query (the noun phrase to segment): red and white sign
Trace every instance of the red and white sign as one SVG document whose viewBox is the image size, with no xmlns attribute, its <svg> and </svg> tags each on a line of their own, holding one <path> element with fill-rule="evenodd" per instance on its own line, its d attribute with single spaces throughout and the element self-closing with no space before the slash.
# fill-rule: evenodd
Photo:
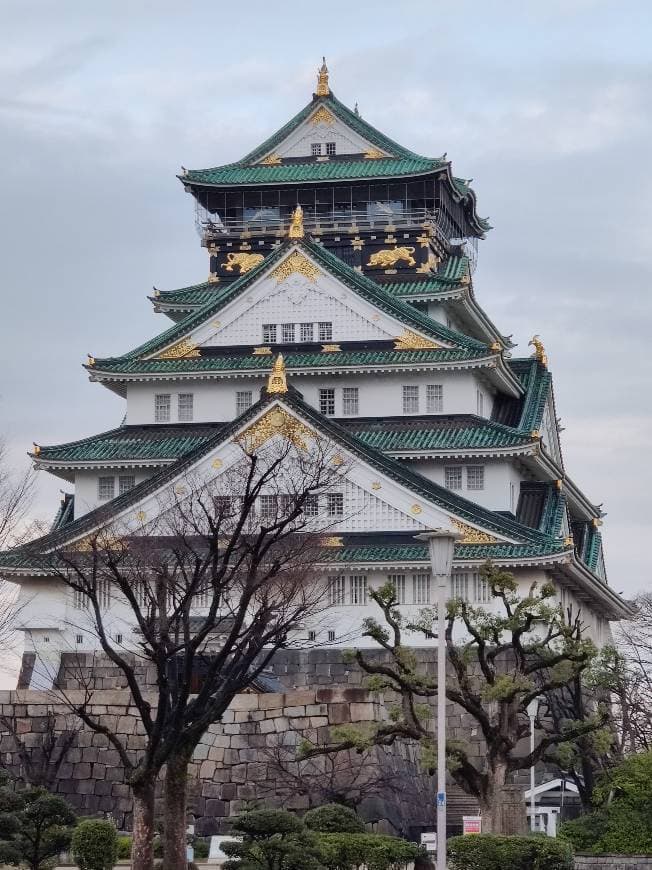
<svg viewBox="0 0 652 870">
<path fill-rule="evenodd" d="M 481 816 L 463 816 L 463 835 L 478 834 L 482 834 L 482 821 Z"/>
</svg>

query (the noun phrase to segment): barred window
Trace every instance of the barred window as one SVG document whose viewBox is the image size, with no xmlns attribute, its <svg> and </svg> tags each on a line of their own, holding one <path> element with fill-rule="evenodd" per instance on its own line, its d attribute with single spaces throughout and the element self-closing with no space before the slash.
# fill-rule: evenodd
<svg viewBox="0 0 652 870">
<path fill-rule="evenodd" d="M 334 142 L 327 142 L 326 145 L 326 155 L 327 155 L 331 156 L 336 154 L 336 143 Z"/>
<path fill-rule="evenodd" d="M 89 605 L 89 601 L 87 596 L 84 593 L 77 589 L 73 590 L 73 607 L 78 610 L 88 609 Z"/>
<path fill-rule="evenodd" d="M 97 599 L 100 609 L 106 610 L 110 607 L 111 601 L 111 593 L 110 584 L 107 579 L 99 579 L 97 582 L 95 593 L 96 592 Z"/>
<path fill-rule="evenodd" d="M 484 396 L 482 391 L 478 389 L 476 392 L 477 406 L 477 415 L 482 416 L 484 415 Z"/>
<path fill-rule="evenodd" d="M 115 497 L 115 476 L 100 476 L 98 479 L 98 499 L 101 501 L 106 501 Z"/>
<path fill-rule="evenodd" d="M 260 516 L 267 519 L 276 517 L 277 513 L 278 505 L 277 495 L 273 494 L 264 494 L 260 496 Z"/>
<path fill-rule="evenodd" d="M 309 631 L 308 632 L 308 641 L 314 642 L 316 639 L 316 632 L 315 630 L 311 630 Z"/>
<path fill-rule="evenodd" d="M 350 603 L 353 605 L 367 605 L 367 577 L 364 575 L 354 575 L 349 578 L 350 586 Z"/>
<path fill-rule="evenodd" d="M 473 577 L 474 601 L 478 603 L 487 603 L 492 597 L 490 588 L 486 578 L 481 576 L 478 574 L 474 574 Z"/>
<path fill-rule="evenodd" d="M 236 391 L 236 413 L 238 416 L 245 412 L 252 404 L 252 391 Z"/>
<path fill-rule="evenodd" d="M 76 637 L 76 644 L 78 644 L 78 645 L 83 643 L 83 635 L 81 634 L 77 634 Z"/>
<path fill-rule="evenodd" d="M 201 608 L 207 608 L 209 605 L 209 593 L 210 591 L 208 587 L 204 587 L 197 590 L 194 597 L 195 599 L 194 603 L 196 607 Z"/>
<path fill-rule="evenodd" d="M 118 481 L 118 490 L 120 495 L 122 495 L 134 488 L 136 484 L 134 475 L 120 475 Z"/>
<path fill-rule="evenodd" d="M 123 641 L 123 635 L 120 633 L 116 633 L 114 639 L 116 643 L 116 644 L 121 645 Z"/>
<path fill-rule="evenodd" d="M 431 600 L 431 579 L 429 574 L 425 573 L 413 574 L 413 604 L 429 604 Z"/>
<path fill-rule="evenodd" d="M 331 606 L 340 606 L 346 604 L 346 593 L 345 576 L 337 576 L 329 579 L 328 591 L 329 593 L 329 602 Z"/>
<path fill-rule="evenodd" d="M 277 342 L 277 328 L 276 324 L 263 324 L 262 331 L 262 340 L 263 344 L 268 344 Z"/>
<path fill-rule="evenodd" d="M 356 387 L 345 387 L 343 390 L 343 415 L 357 415 L 359 412 L 359 389 Z"/>
<path fill-rule="evenodd" d="M 335 413 L 335 390 L 330 388 L 319 390 L 319 405 L 321 413 L 327 416 L 333 416 Z"/>
<path fill-rule="evenodd" d="M 484 490 L 484 466 L 467 466 L 467 490 Z"/>
<path fill-rule="evenodd" d="M 155 414 L 155 422 L 169 422 L 171 417 L 171 394 L 155 394 L 155 406 L 154 410 Z"/>
<path fill-rule="evenodd" d="M 394 593 L 397 603 L 402 604 L 406 603 L 406 579 L 404 574 L 391 574 L 388 578 L 394 589 Z"/>
<path fill-rule="evenodd" d="M 445 487 L 451 490 L 462 490 L 462 466 L 449 466 L 444 469 L 444 478 Z"/>
<path fill-rule="evenodd" d="M 344 498 L 343 493 L 327 493 L 327 512 L 329 517 L 342 517 L 344 513 Z"/>
<path fill-rule="evenodd" d="M 451 575 L 450 588 L 452 598 L 461 599 L 467 601 L 469 600 L 469 573 L 456 573 Z"/>
<path fill-rule="evenodd" d="M 178 393 L 178 420 L 181 422 L 191 422 L 193 419 L 193 410 L 194 398 L 193 393 Z"/>
<path fill-rule="evenodd" d="M 317 494 L 310 494 L 305 497 L 303 504 L 303 512 L 305 516 L 314 517 L 318 515 L 319 511 L 319 500 Z"/>
<path fill-rule="evenodd" d="M 403 413 L 406 414 L 419 413 L 419 389 L 418 385 L 405 385 L 402 387 L 403 401 Z"/>
<path fill-rule="evenodd" d="M 333 336 L 332 322 L 318 322 L 318 335 L 319 341 L 331 341 Z"/>
<path fill-rule="evenodd" d="M 439 413 L 443 412 L 443 385 L 435 384 L 430 384 L 426 386 L 426 395 L 427 413 Z"/>
<path fill-rule="evenodd" d="M 311 143 L 311 152 L 312 156 L 320 156 L 322 153 L 322 144 L 320 143 Z"/>
<path fill-rule="evenodd" d="M 295 323 L 284 323 L 281 328 L 282 332 L 282 343 L 293 343 L 295 340 Z"/>
<path fill-rule="evenodd" d="M 311 321 L 310 323 L 300 323 L 300 342 L 312 342 L 314 339 L 314 325 Z"/>
<path fill-rule="evenodd" d="M 331 641 L 335 641 L 336 637 L 336 634 L 334 630 L 329 630 L 328 633 L 328 640 Z"/>
</svg>

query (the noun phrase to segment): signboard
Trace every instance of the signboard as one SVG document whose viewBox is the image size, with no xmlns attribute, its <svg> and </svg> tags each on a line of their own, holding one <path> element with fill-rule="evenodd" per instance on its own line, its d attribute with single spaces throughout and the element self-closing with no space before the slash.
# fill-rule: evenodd
<svg viewBox="0 0 652 870">
<path fill-rule="evenodd" d="M 482 820 L 481 816 L 463 816 L 463 835 L 476 834 L 482 834 Z"/>
<path fill-rule="evenodd" d="M 437 805 L 438 807 L 442 807 L 446 805 L 446 796 L 445 792 L 438 792 L 437 795 Z"/>
<path fill-rule="evenodd" d="M 425 832 L 421 834 L 421 844 L 425 847 L 427 852 L 436 852 L 437 848 L 437 836 L 436 832 Z"/>
</svg>

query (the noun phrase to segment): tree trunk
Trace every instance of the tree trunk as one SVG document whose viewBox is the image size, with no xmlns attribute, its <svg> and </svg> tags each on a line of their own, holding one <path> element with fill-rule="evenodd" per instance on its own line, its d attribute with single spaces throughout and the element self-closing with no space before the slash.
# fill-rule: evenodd
<svg viewBox="0 0 652 870">
<path fill-rule="evenodd" d="M 482 832 L 500 835 L 523 835 L 527 833 L 527 819 L 522 787 L 506 784 L 507 774 L 507 765 L 501 762 L 497 762 L 489 774 L 489 783 L 486 793 L 479 800 L 482 817 Z"/>
<path fill-rule="evenodd" d="M 155 798 L 155 780 L 148 780 L 132 785 L 133 799 L 133 831 L 132 854 L 132 870 L 153 870 L 154 855 L 153 850 L 153 842 L 155 833 L 154 822 Z"/>
<path fill-rule="evenodd" d="M 187 786 L 188 766 L 191 756 L 186 752 L 170 756 L 167 763 L 164 790 L 164 801 L 163 870 L 186 870 L 187 863 L 186 850 L 187 810 Z"/>
</svg>

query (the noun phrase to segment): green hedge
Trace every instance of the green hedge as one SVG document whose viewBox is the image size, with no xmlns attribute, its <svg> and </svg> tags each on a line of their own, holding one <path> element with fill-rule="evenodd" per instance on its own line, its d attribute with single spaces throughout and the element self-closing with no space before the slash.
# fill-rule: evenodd
<svg viewBox="0 0 652 870">
<path fill-rule="evenodd" d="M 633 807 L 616 801 L 608 807 L 563 823 L 559 830 L 559 837 L 571 843 L 576 851 L 594 854 L 622 854 L 639 855 L 652 854 L 652 814 L 650 810 Z"/>
<path fill-rule="evenodd" d="M 503 836 L 483 834 L 454 837 L 447 842 L 448 864 L 450 870 L 573 870 L 573 851 L 571 845 L 567 842 L 541 836 Z"/>
<path fill-rule="evenodd" d="M 119 835 L 117 843 L 118 851 L 118 860 L 129 860 L 131 856 L 132 842 L 132 837 L 128 835 Z"/>
<path fill-rule="evenodd" d="M 80 870 L 109 870 L 114 867 L 118 856 L 118 836 L 114 825 L 110 821 L 88 819 L 81 822 L 75 830 L 72 837 L 71 850 L 74 858 Z"/>
</svg>

